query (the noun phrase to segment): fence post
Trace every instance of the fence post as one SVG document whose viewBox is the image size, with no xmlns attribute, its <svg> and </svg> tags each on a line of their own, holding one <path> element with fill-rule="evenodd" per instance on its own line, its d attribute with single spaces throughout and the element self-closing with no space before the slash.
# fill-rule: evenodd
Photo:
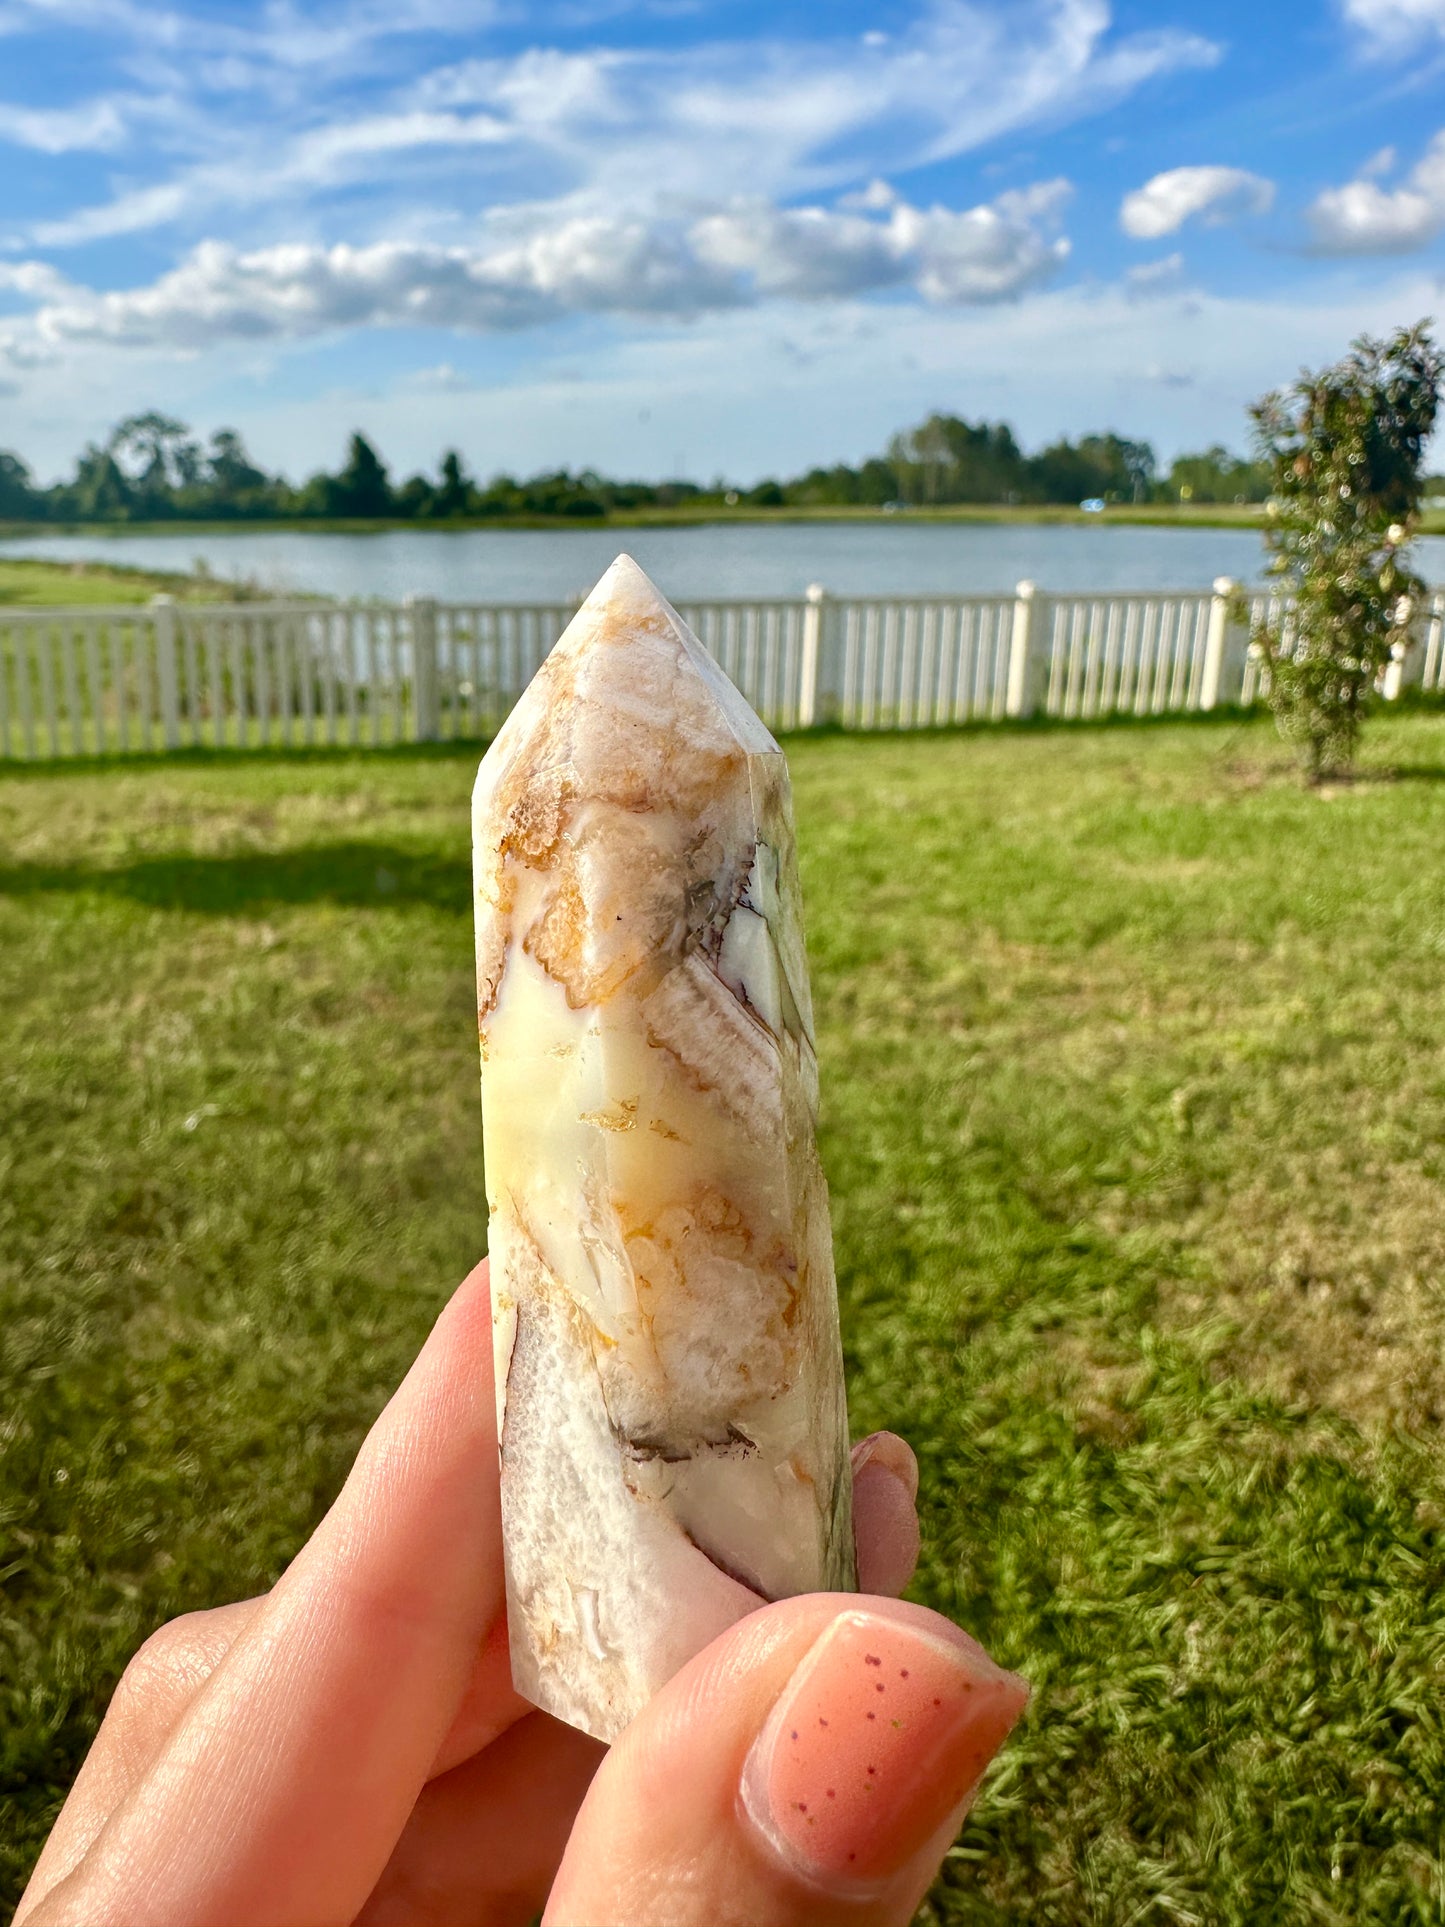
<svg viewBox="0 0 1445 1927">
<path fill-rule="evenodd" d="M 1017 585 L 1013 612 L 1005 705 L 1005 715 L 1021 719 L 1032 715 L 1038 706 L 1044 669 L 1047 657 L 1049 618 L 1047 597 L 1039 593 L 1034 582 L 1023 580 Z"/>
<path fill-rule="evenodd" d="M 1422 653 L 1421 674 L 1421 686 L 1438 692 L 1445 688 L 1445 678 L 1442 674 L 1442 645 L 1445 641 L 1445 592 L 1437 589 L 1431 593 L 1421 616 Z"/>
<path fill-rule="evenodd" d="M 1425 649 L 1423 636 L 1419 633 L 1418 622 L 1422 611 L 1416 609 L 1408 598 L 1401 598 L 1406 607 L 1400 611 L 1402 634 L 1392 645 L 1390 659 L 1381 681 L 1381 694 L 1387 700 L 1397 700 L 1408 688 L 1418 685 L 1423 678 Z"/>
<path fill-rule="evenodd" d="M 798 727 L 812 728 L 820 718 L 820 694 L 823 690 L 822 676 L 825 618 L 826 591 L 823 585 L 814 582 L 806 588 L 801 638 L 798 713 Z"/>
<path fill-rule="evenodd" d="M 1239 587 L 1233 579 L 1221 575 L 1213 584 L 1201 678 L 1199 706 L 1203 712 L 1242 701 L 1247 642 L 1234 618 L 1234 601 Z"/>
<path fill-rule="evenodd" d="M 174 597 L 163 594 L 151 598 L 157 665 L 157 677 L 164 747 L 169 750 L 179 746 L 177 650 L 177 621 Z M 148 730 L 149 724 L 147 720 L 143 726 Z"/>
<path fill-rule="evenodd" d="M 434 599 L 425 597 L 408 597 L 405 602 L 410 615 L 412 652 L 414 724 L 416 742 L 438 741 L 440 733 L 440 713 L 437 634 L 437 606 Z"/>
</svg>

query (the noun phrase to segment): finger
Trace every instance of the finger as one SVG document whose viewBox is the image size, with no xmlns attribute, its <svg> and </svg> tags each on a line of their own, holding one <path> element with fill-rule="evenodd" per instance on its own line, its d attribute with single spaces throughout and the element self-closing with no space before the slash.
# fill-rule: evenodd
<svg viewBox="0 0 1445 1927">
<path fill-rule="evenodd" d="M 915 1502 L 918 1488 L 918 1468 L 915 1456 L 905 1440 L 889 1431 L 870 1435 L 853 1448 L 853 1516 L 860 1591 L 897 1597 L 913 1578 L 919 1556 L 920 1536 Z"/>
<path fill-rule="evenodd" d="M 149 1773 L 109 1822 L 88 1859 L 54 1899 L 81 1880 L 76 1916 L 195 1926 L 350 1921 L 373 1889 L 463 1702 L 478 1654 L 504 1611 L 487 1271 L 482 1265 L 455 1294 L 403 1385 L 373 1429 L 334 1508 L 179 1721 Z M 510 1700 L 499 1716 L 510 1721 L 521 1708 Z"/>
<path fill-rule="evenodd" d="M 159 1628 L 135 1654 L 118 1684 L 101 1727 L 31 1875 L 15 1918 L 15 1927 L 22 1927 L 37 1904 L 79 1864 L 107 1821 L 152 1767 L 175 1725 L 265 1599 L 259 1597 L 181 1616 Z M 531 1710 L 512 1687 L 505 1618 L 490 1628 L 451 1726 L 429 1770 L 429 1778 L 442 1775 L 486 1746 L 502 1729 Z"/>
<path fill-rule="evenodd" d="M 493 1621 L 480 1648 L 451 1723 L 426 1773 L 429 1780 L 445 1773 L 482 1750 L 534 1709 L 513 1687 L 507 1622 L 504 1609 Z"/>
<path fill-rule="evenodd" d="M 950 1623 L 920 1607 L 878 1598 L 812 1594 L 764 1609 L 730 1629 L 678 1676 L 627 1729 L 599 1770 L 575 1827 L 545 1914 L 546 1927 L 834 1927 L 841 1917 L 858 1927 L 904 1927 L 917 1908 L 989 1762 L 1024 1707 L 1028 1690 Z"/>
<path fill-rule="evenodd" d="M 532 1712 L 485 1751 L 433 1781 L 424 1790 L 380 1882 L 359 1916 L 355 1927 L 474 1927 L 483 1920 L 490 1927 L 524 1927 L 537 1919 L 555 1875 L 576 1814 L 606 1749 L 598 1742 L 539 1712 Z"/>
<path fill-rule="evenodd" d="M 102 1725 L 32 1873 L 13 1925 L 21 1927 L 41 1900 L 78 1865 L 108 1819 L 150 1767 L 179 1717 L 262 1603 L 253 1599 L 183 1616 L 157 1629 L 135 1654 L 117 1686 Z"/>
</svg>

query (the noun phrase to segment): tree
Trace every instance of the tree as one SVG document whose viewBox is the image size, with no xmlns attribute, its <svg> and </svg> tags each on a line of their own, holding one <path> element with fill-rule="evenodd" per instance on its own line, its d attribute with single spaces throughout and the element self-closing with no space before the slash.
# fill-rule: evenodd
<svg viewBox="0 0 1445 1927">
<path fill-rule="evenodd" d="M 898 500 L 897 475 L 891 464 L 880 458 L 874 457 L 865 461 L 857 473 L 857 499 L 864 504 L 877 507 Z"/>
<path fill-rule="evenodd" d="M 204 482 L 209 510 L 226 514 L 266 513 L 273 487 L 269 477 L 252 463 L 240 434 L 223 427 L 213 434 L 205 464 Z"/>
<path fill-rule="evenodd" d="M 399 516 L 411 519 L 421 519 L 435 514 L 436 492 L 434 486 L 425 476 L 418 473 L 411 476 L 393 493 L 393 512 Z"/>
<path fill-rule="evenodd" d="M 432 495 L 429 512 L 438 517 L 455 517 L 468 513 L 474 505 L 476 490 L 463 460 L 457 450 L 448 450 L 442 460 L 439 484 Z"/>
<path fill-rule="evenodd" d="M 1151 445 L 1107 433 L 1084 436 L 1076 445 L 1062 439 L 1031 459 L 1027 466 L 1035 498 L 1051 502 L 1076 502 L 1089 498 L 1131 502 L 1143 499 L 1150 491 L 1156 463 Z"/>
<path fill-rule="evenodd" d="M 1110 435 L 1101 439 L 1108 461 L 1118 464 L 1127 485 L 1128 499 L 1137 502 L 1145 500 L 1151 491 L 1156 467 L 1155 455 L 1151 443 Z"/>
<path fill-rule="evenodd" d="M 393 498 L 386 467 L 368 440 L 357 432 L 350 437 L 347 464 L 330 485 L 329 513 L 357 518 L 386 516 L 393 512 Z"/>
<path fill-rule="evenodd" d="M 88 445 L 80 457 L 74 482 L 64 492 L 77 519 L 84 521 L 109 521 L 126 519 L 133 511 L 134 504 L 131 486 L 109 449 Z"/>
<path fill-rule="evenodd" d="M 40 511 L 41 499 L 35 490 L 32 477 L 26 464 L 14 454 L 0 450 L 0 519 L 24 519 L 35 515 Z"/>
<path fill-rule="evenodd" d="M 1024 484 L 1026 465 L 1009 426 L 1003 423 L 971 423 L 954 416 L 935 413 L 914 429 L 891 439 L 887 459 L 896 479 L 894 489 L 885 499 L 899 498 L 917 503 L 1001 502 L 1017 496 Z"/>
<path fill-rule="evenodd" d="M 1201 452 L 1177 456 L 1171 466 L 1168 481 L 1162 490 L 1168 499 L 1203 503 L 1262 502 L 1269 493 L 1269 473 L 1262 464 L 1241 459 L 1218 443 Z"/>
<path fill-rule="evenodd" d="M 1282 734 L 1299 746 L 1311 781 L 1350 766 L 1366 707 L 1396 644 L 1407 642 L 1411 603 L 1425 588 L 1403 558 L 1416 526 L 1421 493 L 1420 457 L 1435 424 L 1444 360 L 1422 322 L 1383 341 L 1362 335 L 1340 362 L 1318 373 L 1305 372 L 1289 390 L 1268 394 L 1251 408 L 1259 453 L 1269 467 L 1272 487 L 1265 537 L 1270 572 L 1295 599 L 1288 639 L 1259 624 L 1253 638 L 1268 666 L 1269 698 Z"/>
<path fill-rule="evenodd" d="M 166 514 L 174 511 L 174 493 L 197 482 L 201 469 L 201 453 L 185 423 L 152 410 L 126 418 L 113 429 L 106 449 L 128 481 L 133 505 L 143 514 Z"/>
</svg>

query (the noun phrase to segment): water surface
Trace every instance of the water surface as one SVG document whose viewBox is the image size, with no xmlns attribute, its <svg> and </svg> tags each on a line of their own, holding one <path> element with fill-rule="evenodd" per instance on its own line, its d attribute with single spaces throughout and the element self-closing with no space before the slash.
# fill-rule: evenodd
<svg viewBox="0 0 1445 1927">
<path fill-rule="evenodd" d="M 448 601 L 562 601 L 585 592 L 621 548 L 631 552 L 672 598 L 796 596 L 814 581 L 841 595 L 997 593 L 1026 578 L 1054 591 L 1203 589 L 1222 573 L 1247 582 L 1261 574 L 1261 544 L 1257 531 L 1112 525 L 866 523 L 732 524 L 669 528 L 438 531 L 414 528 L 363 534 L 254 529 L 218 533 L 39 535 L 0 541 L 0 556 L 36 556 L 61 562 L 82 558 L 164 571 L 188 571 L 201 561 L 217 577 L 274 590 L 398 601 L 413 593 Z M 1431 581 L 1445 581 L 1445 537 L 1420 541 L 1417 565 Z"/>
</svg>

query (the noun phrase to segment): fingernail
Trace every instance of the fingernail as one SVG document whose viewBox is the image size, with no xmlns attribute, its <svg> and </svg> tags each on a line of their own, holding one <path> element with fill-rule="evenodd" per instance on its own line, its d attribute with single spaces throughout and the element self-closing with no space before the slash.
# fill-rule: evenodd
<svg viewBox="0 0 1445 1927">
<path fill-rule="evenodd" d="M 887 1431 L 880 1431 L 867 1436 L 852 1448 L 852 1467 L 855 1478 L 868 1465 L 877 1464 L 888 1470 L 906 1486 L 910 1499 L 916 1500 L 919 1486 L 919 1471 L 916 1457 L 907 1442 L 898 1435 Z"/>
<path fill-rule="evenodd" d="M 855 1468 L 853 1480 L 853 1521 L 860 1593 L 895 1596 L 902 1591 L 916 1569 L 920 1548 L 920 1530 L 915 1504 L 908 1483 L 880 1457 L 874 1457 Z"/>
<path fill-rule="evenodd" d="M 749 1754 L 741 1784 L 744 1809 L 774 1850 L 796 1873 L 824 1888 L 856 1895 L 884 1886 L 913 1860 L 952 1815 L 962 1814 L 986 1767 L 1024 1708 L 1028 1690 L 1023 1681 L 997 1667 L 972 1641 L 945 1624 L 936 1633 L 868 1611 L 842 1613 L 820 1637 L 797 1668 Z"/>
</svg>

